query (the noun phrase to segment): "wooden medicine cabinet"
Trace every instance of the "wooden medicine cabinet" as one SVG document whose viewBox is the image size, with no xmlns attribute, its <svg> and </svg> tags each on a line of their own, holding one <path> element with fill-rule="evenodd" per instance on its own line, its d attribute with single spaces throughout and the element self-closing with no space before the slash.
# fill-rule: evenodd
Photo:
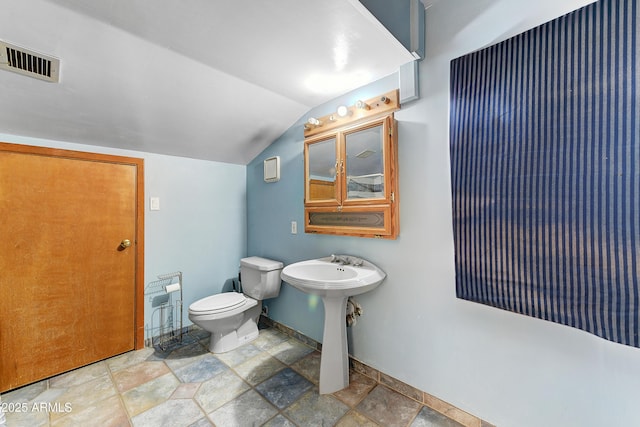
<svg viewBox="0 0 640 427">
<path fill-rule="evenodd" d="M 397 126 L 392 112 L 399 108 L 397 90 L 369 100 L 359 102 L 355 105 L 342 110 L 343 116 L 331 115 L 317 119 L 310 119 L 305 128 L 304 158 L 305 166 L 305 232 L 314 233 L 395 239 L 399 232 L 399 212 L 397 150 Z"/>
</svg>

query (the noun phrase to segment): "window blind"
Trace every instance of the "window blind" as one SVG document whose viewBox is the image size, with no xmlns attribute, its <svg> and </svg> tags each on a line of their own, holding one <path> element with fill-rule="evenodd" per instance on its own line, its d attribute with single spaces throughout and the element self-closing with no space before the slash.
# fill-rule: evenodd
<svg viewBox="0 0 640 427">
<path fill-rule="evenodd" d="M 602 0 L 496 45 L 451 61 L 450 113 L 450 140 L 457 297 L 582 329 L 611 341 L 638 347 L 640 320 L 639 258 L 640 230 L 640 120 L 638 106 L 638 0 Z"/>
</svg>

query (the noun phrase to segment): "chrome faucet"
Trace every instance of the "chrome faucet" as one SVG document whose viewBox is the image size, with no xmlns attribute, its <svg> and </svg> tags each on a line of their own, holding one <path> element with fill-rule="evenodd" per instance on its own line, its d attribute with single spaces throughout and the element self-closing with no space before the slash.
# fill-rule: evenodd
<svg viewBox="0 0 640 427">
<path fill-rule="evenodd" d="M 348 265 L 350 264 L 350 260 L 349 257 L 344 256 L 340 256 L 332 254 L 331 257 L 331 262 L 334 263 L 338 263 L 342 265 Z"/>
<path fill-rule="evenodd" d="M 352 265 L 356 267 L 359 267 L 363 265 L 364 261 L 361 259 L 353 257 L 336 255 L 332 254 L 331 257 L 331 262 L 334 263 L 338 263 L 342 265 Z"/>
<path fill-rule="evenodd" d="M 357 258 L 354 258 L 349 261 L 351 261 L 351 265 L 356 266 L 354 267 L 359 267 L 363 265 L 364 263 L 365 262 L 361 259 Z"/>
</svg>

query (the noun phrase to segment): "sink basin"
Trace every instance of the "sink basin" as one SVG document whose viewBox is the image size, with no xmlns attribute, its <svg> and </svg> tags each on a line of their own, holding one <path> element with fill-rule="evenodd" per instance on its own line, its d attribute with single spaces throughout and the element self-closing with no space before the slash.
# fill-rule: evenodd
<svg viewBox="0 0 640 427">
<path fill-rule="evenodd" d="M 283 280 L 302 291 L 311 294 L 320 296 L 339 297 L 343 296 L 347 297 L 357 295 L 371 290 L 378 286 L 387 275 L 373 264 L 355 257 L 351 257 L 356 263 L 361 261 L 363 265 L 344 265 L 330 261 L 332 257 L 325 257 L 296 263 L 286 266 L 280 274 Z"/>
<path fill-rule="evenodd" d="M 378 286 L 385 278 L 386 274 L 373 264 L 359 258 L 343 255 L 336 258 L 344 261 L 339 263 L 334 262 L 335 256 L 298 262 L 285 267 L 281 273 L 283 280 L 298 289 L 306 293 L 322 297 L 325 313 L 322 349 L 321 356 L 319 390 L 321 394 L 327 394 L 346 388 L 349 384 L 348 353 L 346 326 L 346 307 L 348 298 L 371 290 Z"/>
</svg>

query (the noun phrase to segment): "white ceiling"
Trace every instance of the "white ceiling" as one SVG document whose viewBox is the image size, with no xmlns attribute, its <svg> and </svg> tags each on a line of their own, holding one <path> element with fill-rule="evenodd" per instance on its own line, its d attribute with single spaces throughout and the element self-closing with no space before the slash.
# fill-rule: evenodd
<svg viewBox="0 0 640 427">
<path fill-rule="evenodd" d="M 393 73 L 414 57 L 356 0 L 99 0 L 0 0 L 0 40 L 61 59 L 61 81 L 57 85 L 0 70 L 0 132 L 5 133 L 242 164 L 248 163 L 310 109 L 353 89 Z"/>
</svg>

